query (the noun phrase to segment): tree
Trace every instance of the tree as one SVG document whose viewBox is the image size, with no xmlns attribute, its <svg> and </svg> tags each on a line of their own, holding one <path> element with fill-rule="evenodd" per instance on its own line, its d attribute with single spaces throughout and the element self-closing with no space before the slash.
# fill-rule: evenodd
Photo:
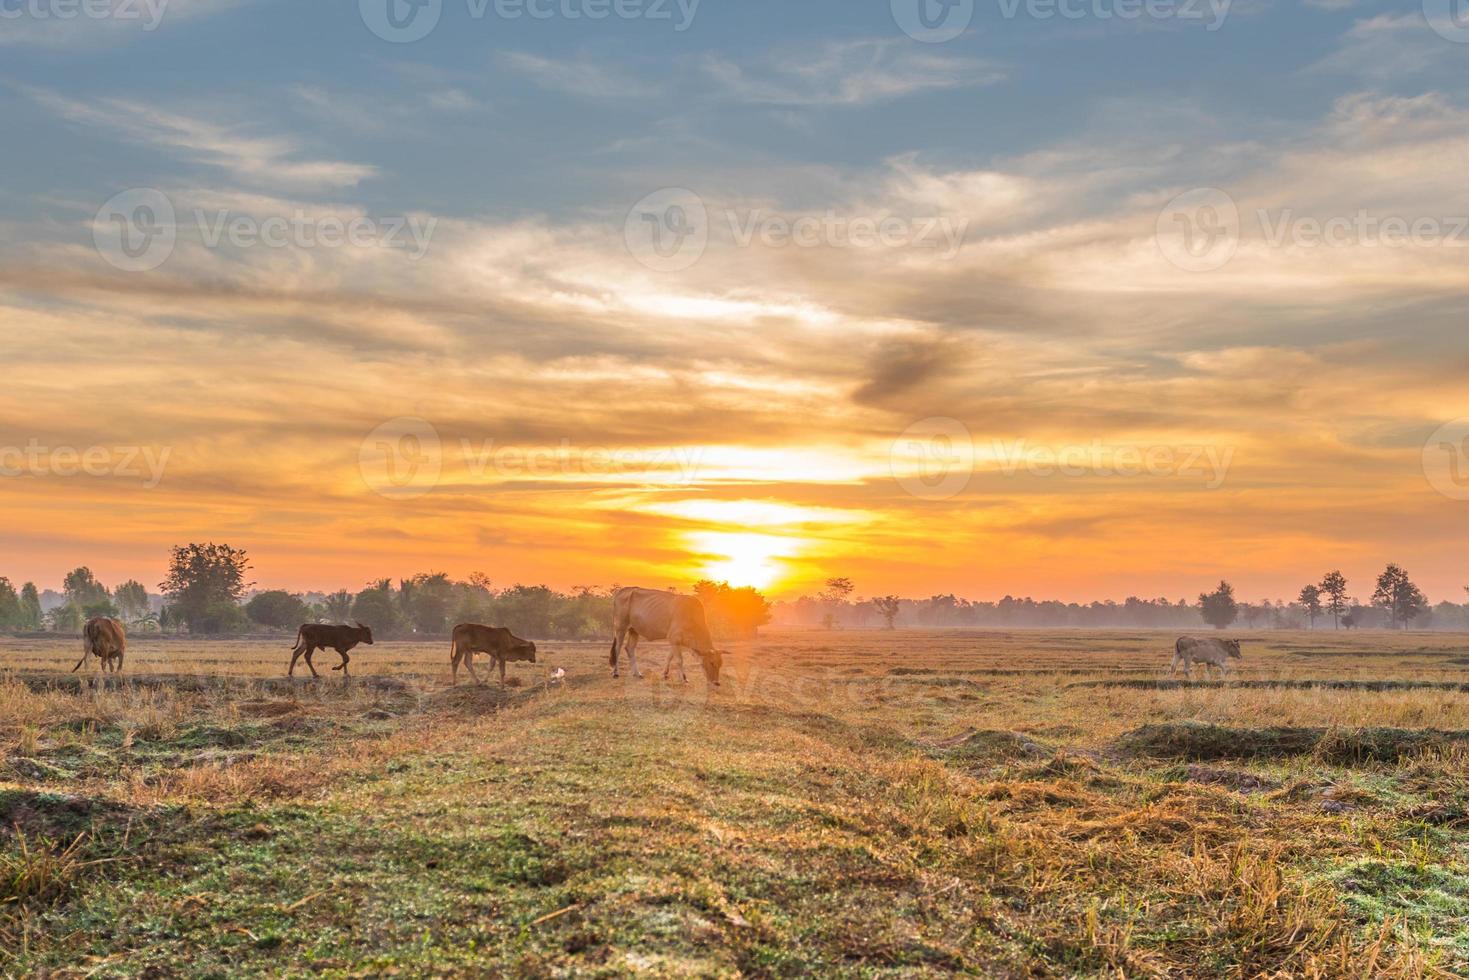
<svg viewBox="0 0 1469 980">
<path fill-rule="evenodd" d="M 250 599 L 244 608 L 245 614 L 254 622 L 274 629 L 290 629 L 298 626 L 310 618 L 309 611 L 304 601 L 298 596 L 282 590 L 273 590 L 260 593 Z"/>
<path fill-rule="evenodd" d="M 327 619 L 341 623 L 346 621 L 350 616 L 354 600 L 354 596 L 348 590 L 340 590 L 325 596 L 322 605 Z"/>
<path fill-rule="evenodd" d="M 445 573 L 419 574 L 410 579 L 399 581 L 399 605 L 404 621 L 418 633 L 444 633 L 449 631 L 451 625 L 447 621 L 454 608 L 454 585 Z"/>
<path fill-rule="evenodd" d="M 247 619 L 238 605 L 249 585 L 245 577 L 250 566 L 246 552 L 223 544 L 195 544 L 173 547 L 168 574 L 161 587 L 170 600 L 174 617 L 188 626 L 190 632 L 210 633 L 227 632 L 245 625 Z"/>
<path fill-rule="evenodd" d="M 1326 575 L 1320 584 L 1320 591 L 1327 598 L 1325 609 L 1333 614 L 1334 629 L 1339 629 L 1341 624 L 1341 617 L 1346 611 L 1348 607 L 1347 591 L 1348 582 L 1338 569 Z"/>
<path fill-rule="evenodd" d="M 850 579 L 845 577 L 833 577 L 826 580 L 824 588 L 819 598 L 829 608 L 823 619 L 824 624 L 827 629 L 834 629 L 839 619 L 837 614 L 846 603 L 849 597 L 854 590 L 854 585 Z"/>
<path fill-rule="evenodd" d="M 53 632 L 71 633 L 79 633 L 82 626 L 82 620 L 81 611 L 71 603 L 65 603 L 49 611 L 46 617 Z"/>
<path fill-rule="evenodd" d="M 1322 599 L 1322 591 L 1318 585 L 1307 585 L 1300 591 L 1299 600 L 1308 617 L 1311 629 L 1314 629 L 1315 618 L 1323 612 Z"/>
<path fill-rule="evenodd" d="M 351 617 L 358 622 L 369 627 L 376 633 L 389 634 L 398 631 L 402 622 L 397 601 L 392 591 L 391 581 L 385 579 L 373 584 L 358 594 L 352 605 Z"/>
<path fill-rule="evenodd" d="M 1218 589 L 1212 593 L 1201 594 L 1199 598 L 1202 618 L 1216 629 L 1225 629 L 1235 621 L 1239 613 L 1239 608 L 1234 597 L 1234 590 L 1228 582 L 1222 580 Z"/>
<path fill-rule="evenodd" d="M 65 575 L 63 582 L 63 590 L 69 603 L 80 609 L 110 601 L 111 596 L 107 588 L 97 581 L 89 568 L 80 567 Z"/>
<path fill-rule="evenodd" d="M 0 629 L 10 629 L 21 626 L 22 610 L 20 597 L 8 578 L 0 577 Z"/>
<path fill-rule="evenodd" d="M 20 627 L 27 629 L 40 629 L 43 623 L 43 614 L 38 590 L 33 582 L 27 582 L 22 588 L 20 595 L 21 611 L 21 618 Z"/>
<path fill-rule="evenodd" d="M 141 620 L 150 613 L 149 597 L 145 587 L 135 580 L 130 580 L 118 586 L 114 593 L 114 600 L 123 617 L 130 621 Z"/>
<path fill-rule="evenodd" d="M 1425 596 L 1411 580 L 1405 570 L 1395 564 L 1390 564 L 1378 578 L 1372 598 L 1373 604 L 1387 610 L 1393 628 L 1404 627 L 1426 609 L 1428 604 Z"/>
<path fill-rule="evenodd" d="M 900 599 L 895 595 L 873 598 L 872 603 L 877 612 L 884 618 L 886 629 L 891 630 L 895 629 L 895 622 L 900 610 Z"/>
<path fill-rule="evenodd" d="M 710 580 L 703 580 L 695 584 L 694 591 L 703 604 L 711 627 L 717 633 L 723 633 L 746 639 L 755 638 L 760 627 L 768 623 L 771 617 L 770 602 L 753 587 L 732 588 L 728 583 L 717 583 Z"/>
</svg>

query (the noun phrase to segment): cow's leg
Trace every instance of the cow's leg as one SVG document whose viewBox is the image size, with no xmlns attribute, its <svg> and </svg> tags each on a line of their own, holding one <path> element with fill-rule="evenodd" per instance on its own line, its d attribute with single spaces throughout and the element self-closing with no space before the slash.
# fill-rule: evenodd
<svg viewBox="0 0 1469 980">
<path fill-rule="evenodd" d="M 459 649 L 457 643 L 451 643 L 451 686 L 457 686 L 457 674 L 463 655 Z"/>
<path fill-rule="evenodd" d="M 290 663 L 288 671 L 288 677 L 293 677 L 296 664 L 298 660 L 305 651 L 305 646 L 303 645 L 293 649 Z"/>
<path fill-rule="evenodd" d="M 316 648 L 314 645 L 308 645 L 304 654 L 307 665 L 311 672 L 313 678 L 319 678 L 319 673 L 315 670 L 312 658 Z"/>
<path fill-rule="evenodd" d="M 628 630 L 623 648 L 628 660 L 630 673 L 635 678 L 641 679 L 643 676 L 637 665 L 635 655 L 638 644 L 640 638 L 636 631 Z"/>
<path fill-rule="evenodd" d="M 123 666 L 124 656 L 124 651 L 120 650 L 115 654 L 114 672 L 119 673 L 121 672 Z"/>
<path fill-rule="evenodd" d="M 669 679 L 671 670 L 676 661 L 680 677 L 683 683 L 687 684 L 688 680 L 684 669 L 683 654 L 683 649 L 680 644 L 674 643 L 669 646 L 671 647 L 663 676 L 665 681 Z"/>
<path fill-rule="evenodd" d="M 336 666 L 331 669 L 335 670 L 339 670 L 343 672 L 344 677 L 348 677 L 348 666 L 350 658 L 347 652 L 341 649 L 337 650 L 341 658 L 341 662 Z"/>
<path fill-rule="evenodd" d="M 474 656 L 475 650 L 468 648 L 464 652 L 464 662 L 475 684 L 482 685 L 482 682 L 478 676 L 474 666 Z"/>
<path fill-rule="evenodd" d="M 504 689 L 506 682 L 506 664 L 507 662 L 505 658 L 496 658 L 498 664 L 501 688 Z"/>
</svg>

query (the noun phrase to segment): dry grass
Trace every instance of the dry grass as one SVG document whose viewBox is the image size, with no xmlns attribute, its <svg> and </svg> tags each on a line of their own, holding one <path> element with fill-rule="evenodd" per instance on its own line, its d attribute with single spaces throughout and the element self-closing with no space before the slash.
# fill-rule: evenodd
<svg viewBox="0 0 1469 980">
<path fill-rule="evenodd" d="M 364 680 L 279 688 L 254 680 L 283 673 L 286 644 L 142 642 L 128 666 L 194 680 L 101 691 L 49 690 L 40 672 L 69 670 L 70 645 L 0 640 L 0 661 L 27 673 L 27 682 L 0 679 L 0 821 L 11 828 L 0 853 L 29 885 L 0 915 L 0 970 L 138 975 L 184 961 L 201 973 L 441 973 L 748 975 L 984 973 L 997 976 L 1442 977 L 1469 970 L 1469 748 L 1420 736 L 1420 729 L 1469 729 L 1464 696 L 1441 689 L 1186 686 L 1166 689 L 1074 685 L 1166 676 L 1170 637 L 1149 633 L 782 633 L 737 646 L 718 694 L 661 682 L 662 654 L 643 657 L 646 681 L 608 679 L 603 644 L 545 644 L 539 665 L 514 665 L 516 686 L 448 689 L 447 651 L 436 645 L 384 644 L 353 659 Z M 1247 640 L 1243 680 L 1467 681 L 1465 639 L 1448 635 L 1276 634 Z M 371 675 L 402 679 L 402 689 L 368 684 Z M 567 668 L 566 686 L 544 683 L 555 666 Z"/>
</svg>

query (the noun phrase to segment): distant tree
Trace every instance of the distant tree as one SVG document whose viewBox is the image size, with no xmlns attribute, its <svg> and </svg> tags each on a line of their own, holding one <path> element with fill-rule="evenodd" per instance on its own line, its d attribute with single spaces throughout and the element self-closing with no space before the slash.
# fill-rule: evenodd
<svg viewBox="0 0 1469 980">
<path fill-rule="evenodd" d="M 353 594 L 346 590 L 340 590 L 326 596 L 322 604 L 325 619 L 342 624 L 350 617 L 354 600 Z"/>
<path fill-rule="evenodd" d="M 734 588 L 727 583 L 716 583 L 709 579 L 695 583 L 694 591 L 703 604 L 712 629 L 717 633 L 727 634 L 746 639 L 755 637 L 760 627 L 768 623 L 771 617 L 771 607 L 767 599 L 753 587 Z"/>
<path fill-rule="evenodd" d="M 886 629 L 891 630 L 895 629 L 895 622 L 900 610 L 900 600 L 895 594 L 882 597 L 874 598 L 872 602 L 875 609 L 884 620 Z"/>
<path fill-rule="evenodd" d="M 826 629 L 833 629 L 839 621 L 839 612 L 847 602 L 855 587 L 851 579 L 844 577 L 833 577 L 827 579 L 819 598 L 828 607 L 826 615 L 822 618 Z"/>
<path fill-rule="evenodd" d="M 80 567 L 65 575 L 63 582 L 63 588 L 67 601 L 79 609 L 83 609 L 110 601 L 111 596 L 107 588 L 97 581 L 89 568 Z"/>
<path fill-rule="evenodd" d="M 1405 570 L 1395 564 L 1390 564 L 1378 578 L 1371 602 L 1388 611 L 1390 622 L 1393 628 L 1406 627 L 1409 622 L 1424 612 L 1428 605 L 1426 597 L 1410 579 Z"/>
<path fill-rule="evenodd" d="M 1322 591 L 1318 585 L 1306 585 L 1300 592 L 1299 601 L 1309 620 L 1309 628 L 1314 629 L 1315 620 L 1323 611 L 1322 600 Z"/>
<path fill-rule="evenodd" d="M 22 608 L 20 596 L 8 578 L 0 577 L 0 629 L 10 629 L 19 628 L 22 624 Z"/>
<path fill-rule="evenodd" d="M 398 603 L 392 589 L 391 580 L 381 580 L 359 593 L 352 604 L 351 618 L 369 627 L 379 633 L 390 634 L 401 630 L 402 621 Z"/>
<path fill-rule="evenodd" d="M 1347 590 L 1348 582 L 1339 570 L 1327 574 L 1320 584 L 1320 590 L 1326 600 L 1325 609 L 1333 614 L 1334 628 L 1340 629 L 1342 615 L 1348 608 Z"/>
<path fill-rule="evenodd" d="M 20 595 L 21 611 L 21 620 L 19 625 L 25 629 L 40 629 L 43 624 L 43 614 L 38 590 L 33 582 L 27 582 L 22 588 Z"/>
<path fill-rule="evenodd" d="M 50 629 L 55 632 L 66 633 L 77 633 L 81 631 L 83 620 L 81 610 L 75 605 L 68 602 L 54 608 L 46 616 Z"/>
<path fill-rule="evenodd" d="M 150 603 L 146 588 L 135 580 L 130 580 L 118 586 L 114 592 L 114 601 L 121 614 L 129 621 L 141 620 L 150 613 Z"/>
<path fill-rule="evenodd" d="M 254 622 L 275 629 L 294 629 L 310 619 L 310 612 L 305 602 L 298 596 L 282 590 L 274 590 L 260 593 L 251 598 L 244 607 L 245 614 Z"/>
<path fill-rule="evenodd" d="M 418 633 L 447 633 L 452 624 L 448 623 L 449 614 L 453 611 L 455 602 L 455 587 L 446 574 L 438 573 L 416 575 L 410 579 L 400 581 L 399 592 L 400 612 L 405 623 Z"/>
<path fill-rule="evenodd" d="M 249 585 L 245 576 L 250 566 L 246 552 L 223 544 L 195 544 L 173 547 L 168 574 L 161 587 L 170 600 L 176 621 L 186 624 L 190 632 L 209 633 L 230 632 L 244 627 L 248 620 L 238 605 Z"/>
<path fill-rule="evenodd" d="M 1234 597 L 1234 590 L 1228 582 L 1221 581 L 1219 588 L 1212 593 L 1201 594 L 1199 599 L 1202 618 L 1216 629 L 1225 629 L 1235 621 L 1239 614 L 1239 607 Z"/>
</svg>

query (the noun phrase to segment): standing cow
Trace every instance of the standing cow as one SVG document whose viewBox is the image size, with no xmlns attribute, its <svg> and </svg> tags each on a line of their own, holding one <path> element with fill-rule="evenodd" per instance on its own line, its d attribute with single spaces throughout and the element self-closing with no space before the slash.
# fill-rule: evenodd
<svg viewBox="0 0 1469 980">
<path fill-rule="evenodd" d="M 314 624 L 305 624 L 299 628 L 287 676 L 293 676 L 297 660 L 304 655 L 313 677 L 319 677 L 312 662 L 313 653 L 319 649 L 334 649 L 341 657 L 341 663 L 331 669 L 343 671 L 344 678 L 349 676 L 347 669 L 350 659 L 347 652 L 360 644 L 373 645 L 374 641 L 370 628 L 357 622 L 355 626 Z"/>
<path fill-rule="evenodd" d="M 472 624 L 460 624 L 454 628 L 451 638 L 451 654 L 452 684 L 457 685 L 457 672 L 462 660 L 476 683 L 481 683 L 473 664 L 473 654 L 482 653 L 489 654 L 498 665 L 502 687 L 505 686 L 506 661 L 535 663 L 537 650 L 533 642 L 516 637 L 509 629 Z"/>
<path fill-rule="evenodd" d="M 687 648 L 700 655 L 709 685 L 718 687 L 723 655 L 713 645 L 702 604 L 698 599 L 669 592 L 630 587 L 618 590 L 614 597 L 614 632 L 610 660 L 614 678 L 618 676 L 619 653 L 625 649 L 633 677 L 642 677 L 634 658 L 639 639 L 668 640 L 671 650 L 663 675 L 668 680 L 673 665 L 677 663 L 680 677 L 684 683 L 688 681 L 683 662 L 683 650 Z"/>
<path fill-rule="evenodd" d="M 1229 659 L 1243 659 L 1239 640 L 1226 640 L 1210 637 L 1204 638 L 1185 636 L 1179 638 L 1175 645 L 1175 652 L 1170 673 L 1176 673 L 1180 665 L 1184 667 L 1185 678 L 1191 677 L 1191 668 L 1196 663 L 1214 667 L 1224 674 L 1229 672 Z"/>
<path fill-rule="evenodd" d="M 126 646 L 126 634 L 122 623 L 116 619 L 98 616 L 88 620 L 83 629 L 84 648 L 82 658 L 73 669 L 73 674 L 84 664 L 89 656 L 97 656 L 103 672 L 121 672 Z"/>
</svg>

